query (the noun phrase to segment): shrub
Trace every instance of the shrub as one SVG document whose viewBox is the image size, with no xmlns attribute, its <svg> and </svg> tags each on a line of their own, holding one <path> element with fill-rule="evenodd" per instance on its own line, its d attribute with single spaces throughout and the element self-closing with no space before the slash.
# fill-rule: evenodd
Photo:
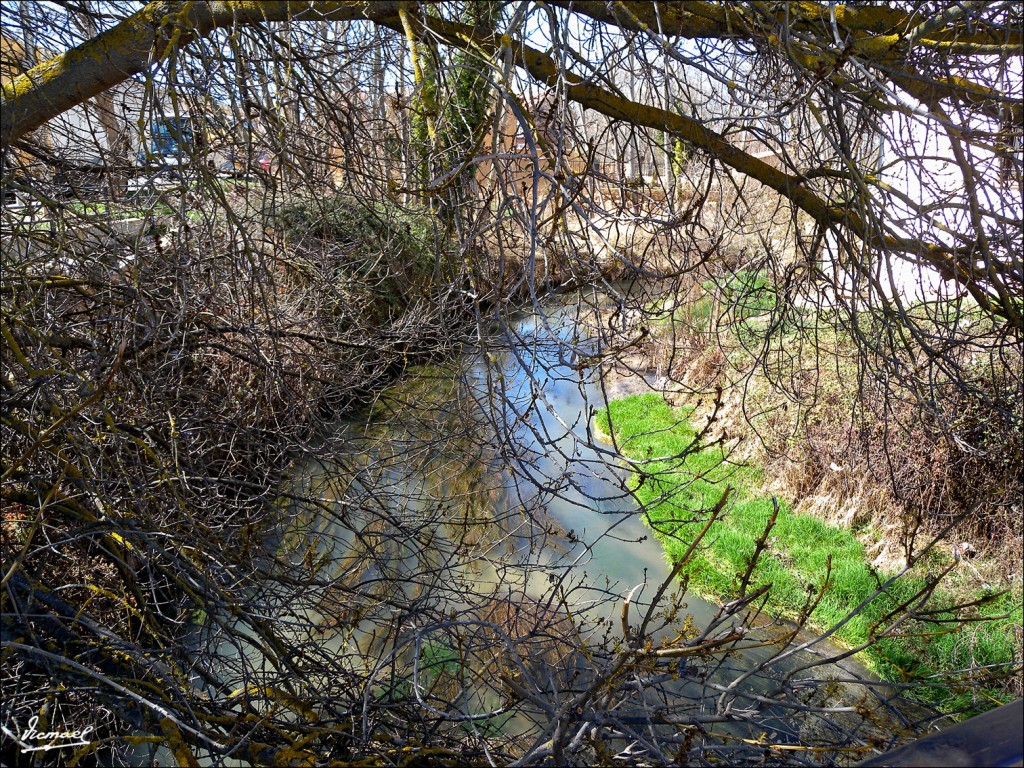
<svg viewBox="0 0 1024 768">
<path fill-rule="evenodd" d="M 404 209 L 389 201 L 365 201 L 344 193 L 339 193 L 325 200 L 297 199 L 282 206 L 276 213 L 276 222 L 291 242 L 308 250 L 316 243 L 338 280 L 362 287 L 389 305 L 403 306 L 431 282 L 449 274 L 448 263 L 436 246 L 435 227 L 436 219 L 423 210 Z"/>
</svg>

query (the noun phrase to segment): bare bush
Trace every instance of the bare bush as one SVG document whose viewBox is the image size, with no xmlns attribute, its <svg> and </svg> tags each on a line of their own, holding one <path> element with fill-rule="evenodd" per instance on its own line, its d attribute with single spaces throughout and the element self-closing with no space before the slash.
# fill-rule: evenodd
<svg viewBox="0 0 1024 768">
<path fill-rule="evenodd" d="M 2 18 L 2 475 L 3 761 L 15 764 L 37 745 L 25 727 L 94 726 L 88 742 L 38 759 L 272 764 L 813 764 L 852 761 L 941 723 L 939 712 L 903 694 L 953 691 L 959 715 L 984 705 L 970 683 L 1019 676 L 1020 655 L 987 667 L 969 647 L 957 669 L 880 682 L 852 658 L 885 642 L 973 630 L 978 603 L 945 598 L 939 586 L 953 567 L 935 555 L 951 536 L 1004 537 L 1003 556 L 1019 555 L 1021 297 L 1020 10 L 1014 3 L 841 7 L 830 4 L 549 3 L 20 3 Z M 797 460 L 801 494 L 828 484 L 836 444 L 886 479 L 905 562 L 889 574 L 870 573 L 870 595 L 839 622 L 816 627 L 810 616 L 835 583 L 825 569 L 790 623 L 765 612 L 771 586 L 750 581 L 770 552 L 771 515 L 740 572 L 721 574 L 731 593 L 698 617 L 689 582 L 736 497 L 725 479 L 711 500 L 677 510 L 693 544 L 665 567 L 660 547 L 643 549 L 653 508 L 704 481 L 688 460 L 724 445 L 726 465 L 741 458 L 722 426 L 757 430 L 772 461 Z M 598 439 L 591 421 L 613 387 L 609 371 L 628 372 L 624 387 L 703 404 L 694 440 L 667 456 L 635 457 Z M 829 641 L 885 600 L 868 642 L 848 650 Z M 642 484 L 666 490 L 647 507 L 636 504 Z M 650 565 L 615 576 L 616 561 L 636 557 Z"/>
</svg>

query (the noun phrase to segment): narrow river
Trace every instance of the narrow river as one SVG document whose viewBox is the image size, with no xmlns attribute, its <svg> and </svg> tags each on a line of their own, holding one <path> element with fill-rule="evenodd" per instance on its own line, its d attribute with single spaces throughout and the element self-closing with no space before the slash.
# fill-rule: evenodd
<svg viewBox="0 0 1024 768">
<path fill-rule="evenodd" d="M 370 496 L 407 520 L 418 515 L 434 522 L 440 506 L 450 511 L 470 508 L 498 530 L 479 534 L 490 546 L 459 547 L 446 538 L 454 560 L 428 564 L 454 578 L 471 574 L 480 592 L 485 579 L 498 579 L 542 600 L 555 577 L 573 586 L 576 607 L 596 618 L 618 610 L 625 595 L 639 585 L 634 600 L 640 607 L 670 572 L 662 548 L 646 526 L 625 484 L 629 471 L 610 446 L 604 445 L 591 433 L 593 415 L 606 401 L 598 381 L 578 363 L 596 351 L 595 341 L 580 336 L 608 311 L 608 298 L 571 293 L 548 297 L 535 311 L 516 314 L 511 327 L 487 340 L 486 351 L 467 354 L 457 367 L 417 369 L 381 397 L 381 401 L 361 418 L 337 424 L 334 437 L 342 436 L 346 456 L 359 457 L 354 481 L 350 458 L 333 464 L 319 459 L 300 469 L 297 491 L 357 508 Z M 347 524 L 318 538 L 319 556 L 333 559 L 338 576 L 351 569 L 350 557 L 337 547 L 352 545 L 352 526 Z M 400 562 L 377 563 L 359 576 L 368 583 L 392 566 L 412 574 L 429 554 L 395 544 L 391 552 Z M 697 624 L 708 619 L 718 607 L 691 595 L 686 603 Z M 639 376 L 631 385 L 642 388 L 646 385 Z"/>
<path fill-rule="evenodd" d="M 513 322 L 454 367 L 420 369 L 386 392 L 360 419 L 337 424 L 331 435 L 338 461 L 317 459 L 298 470 L 295 490 L 350 510 L 312 525 L 292 548 L 315 547 L 317 560 L 331 563 L 334 578 L 359 594 L 374 592 L 387 616 L 360 608 L 356 631 L 323 638 L 344 653 L 356 649 L 381 670 L 401 659 L 405 666 L 469 642 L 451 624 L 426 622 L 423 616 L 452 615 L 507 627 L 505 642 L 523 657 L 551 652 L 552 642 L 539 648 L 518 642 L 554 616 L 571 614 L 573 627 L 589 641 L 622 639 L 620 613 L 624 599 L 633 591 L 633 630 L 670 570 L 659 543 L 653 538 L 625 485 L 629 472 L 620 458 L 591 433 L 593 415 L 610 396 L 585 362 L 600 349 L 587 330 L 609 322 L 617 301 L 614 293 L 569 293 L 552 296 L 513 317 Z M 787 646 L 754 642 L 776 639 L 789 628 L 760 616 L 744 650 L 717 658 L 704 671 L 664 688 L 700 712 L 757 714 L 754 728 L 741 717 L 722 726 L 738 738 L 768 731 L 778 743 L 801 743 L 818 724 L 793 724 L 792 709 L 773 706 L 780 681 L 804 666 L 809 691 L 828 679 L 871 679 L 857 662 L 818 666 L 822 658 L 843 653 L 825 640 L 797 653 L 793 648 L 811 635 L 800 635 Z M 741 619 L 721 617 L 721 608 L 689 593 L 671 622 L 651 622 L 646 639 L 655 644 L 681 632 L 696 636 L 712 621 L 720 634 Z M 493 686 L 462 682 L 456 702 L 435 701 L 436 709 L 473 722 L 501 709 Z M 852 684 L 815 698 L 849 729 L 854 697 L 862 705 L 874 697 L 870 688 Z M 372 648 L 384 637 L 377 627 L 387 619 L 407 623 L 403 642 L 390 635 L 386 665 Z M 328 627 L 352 622 L 344 600 L 328 604 L 317 620 Z M 536 731 L 545 719 L 538 713 L 502 720 L 504 730 Z M 628 385 L 642 390 L 648 383 L 637 375 Z"/>
<path fill-rule="evenodd" d="M 651 648 L 707 643 L 746 623 L 747 629 L 713 654 L 685 655 L 624 674 L 618 688 L 599 704 L 616 710 L 584 722 L 614 719 L 613 748 L 671 761 L 648 736 L 678 746 L 688 741 L 685 723 L 702 723 L 721 761 L 742 762 L 762 754 L 759 738 L 783 745 L 861 745 L 902 716 L 883 707 L 885 692 L 856 681 L 872 679 L 857 662 L 821 663 L 843 650 L 805 634 L 776 642 L 791 630 L 785 623 L 720 607 L 670 585 L 643 620 L 671 569 L 627 489 L 628 468 L 618 455 L 592 433 L 593 414 L 610 398 L 650 383 L 638 375 L 607 392 L 590 365 L 601 350 L 593 331 L 614 321 L 622 299 L 615 286 L 606 291 L 559 293 L 513 316 L 507 327 L 490 329 L 484 342 L 453 365 L 421 367 L 379 395 L 361 414 L 330 425 L 294 469 L 281 497 L 288 522 L 270 544 L 278 562 L 312 578 L 299 601 L 279 617 L 314 654 L 365 679 L 363 729 L 371 733 L 369 701 L 414 701 L 437 722 L 484 737 L 496 737 L 520 755 L 551 738 L 550 725 L 563 703 L 615 667 L 626 644 Z M 236 644 L 219 647 L 220 659 L 236 658 L 239 670 L 261 668 L 261 652 Z M 622 620 L 623 602 L 631 595 L 629 622 Z"/>
</svg>

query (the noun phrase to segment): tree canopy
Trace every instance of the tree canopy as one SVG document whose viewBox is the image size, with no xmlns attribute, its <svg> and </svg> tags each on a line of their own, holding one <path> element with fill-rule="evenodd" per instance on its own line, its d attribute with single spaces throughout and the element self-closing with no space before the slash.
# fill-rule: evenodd
<svg viewBox="0 0 1024 768">
<path fill-rule="evenodd" d="M 601 64 L 576 55 L 576 67 L 529 45 L 521 30 L 512 28 L 504 38 L 439 14 L 424 13 L 418 4 L 353 2 L 201 3 L 154 2 L 103 33 L 4 85 L 2 107 L 4 145 L 63 111 L 144 70 L 157 58 L 176 57 L 192 40 L 222 28 L 287 20 L 363 20 L 400 32 L 404 30 L 402 16 L 415 21 L 414 35 L 430 35 L 445 46 L 472 49 L 489 62 L 506 56 L 538 82 L 561 89 L 564 98 L 624 123 L 667 131 L 789 199 L 823 227 L 841 226 L 870 248 L 915 257 L 962 286 L 984 309 L 1002 317 L 1020 334 L 1024 327 L 1019 300 L 1022 290 L 1020 268 L 1003 242 L 1013 242 L 1013 234 L 992 235 L 1006 230 L 1004 211 L 980 194 L 1000 177 L 995 169 L 987 180 L 980 172 L 983 157 L 1016 167 L 1010 176 L 1020 188 L 1020 94 L 1013 89 L 1019 81 L 1024 44 L 1014 5 L 1003 3 L 964 4 L 932 15 L 927 4 L 911 10 L 816 3 L 765 5 L 574 3 L 555 3 L 571 13 L 637 36 L 638 44 L 650 51 L 666 50 L 686 39 L 749 44 L 755 50 L 783 53 L 792 78 L 812 81 L 813 87 L 882 115 L 905 114 L 949 142 L 955 160 L 956 190 L 967 190 L 970 227 L 951 243 L 902 231 L 881 215 L 891 194 L 883 180 L 857 167 L 804 169 L 769 163 L 742 149 L 698 118 L 658 103 L 631 100 L 600 84 Z M 807 181 L 815 172 L 858 189 L 855 195 L 836 200 Z M 919 143 L 925 136 L 898 136 L 912 163 L 925 161 Z M 846 119 L 845 114 L 830 114 L 832 123 Z"/>
</svg>

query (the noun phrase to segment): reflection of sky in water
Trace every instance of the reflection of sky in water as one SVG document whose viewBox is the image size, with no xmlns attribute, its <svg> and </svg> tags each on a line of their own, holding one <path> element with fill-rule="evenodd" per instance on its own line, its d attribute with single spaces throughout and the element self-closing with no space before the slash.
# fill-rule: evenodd
<svg viewBox="0 0 1024 768">
<path fill-rule="evenodd" d="M 501 388 L 506 398 L 490 398 L 498 426 L 507 425 L 514 446 L 516 481 L 523 496 L 539 493 L 546 512 L 580 540 L 561 561 L 575 563 L 586 571 L 586 582 L 602 590 L 608 579 L 612 591 L 622 597 L 635 585 L 654 582 L 645 592 L 649 598 L 669 571 L 662 549 L 643 523 L 624 484 L 628 474 L 612 454 L 587 445 L 595 439 L 589 431 L 593 412 L 603 407 L 598 386 L 576 365 L 582 356 L 596 352 L 596 341 L 577 337 L 589 325 L 576 314 L 596 311 L 590 307 L 558 306 L 552 302 L 544 306 L 546 316 L 522 315 L 507 335 L 506 348 L 488 371 L 481 361 L 474 368 L 470 378 L 477 389 L 478 401 L 487 402 L 488 372 L 491 386 Z M 711 609 L 694 598 L 690 609 Z"/>
<path fill-rule="evenodd" d="M 404 541 L 373 553 L 376 561 L 359 578 L 368 583 L 379 578 L 381 556 L 396 573 L 413 575 L 427 566 L 447 571 L 440 582 L 452 586 L 461 579 L 472 578 L 477 591 L 523 589 L 539 598 L 550 590 L 549 574 L 564 576 L 622 599 L 637 584 L 655 582 L 635 598 L 650 597 L 669 571 L 661 548 L 642 521 L 624 484 L 628 474 L 609 448 L 588 447 L 591 416 L 602 405 L 597 387 L 573 364 L 597 346 L 576 337 L 587 324 L 576 319 L 587 307 L 563 306 L 554 298 L 542 304 L 547 316 L 520 314 L 510 331 L 488 346 L 489 355 L 467 356 L 461 388 L 439 378 L 429 386 L 429 406 L 417 401 L 409 416 L 417 424 L 411 428 L 405 413 L 382 434 L 378 425 L 350 422 L 339 430 L 353 455 L 363 452 L 369 458 L 348 483 L 338 479 L 353 476 L 352 467 L 330 467 L 328 461 L 310 461 L 294 478 L 295 492 L 338 501 L 332 502 L 345 525 L 314 515 L 307 537 L 319 556 L 331 558 L 337 577 L 356 569 L 351 552 L 358 530 L 387 515 L 407 521 L 434 516 L 439 551 L 429 558 L 415 541 Z M 444 496 L 453 483 L 458 488 L 467 466 L 476 468 L 484 478 L 480 491 L 503 529 L 504 542 L 481 555 L 479 548 L 467 556 L 445 534 L 438 509 L 454 501 Z M 466 439 L 449 446 L 469 460 L 464 466 L 458 460 L 423 474 L 423 456 L 444 451 L 432 443 L 454 425 L 473 429 L 502 446 L 497 454 L 477 453 Z M 540 532 L 552 519 L 574 538 Z M 600 596 L 575 593 L 581 609 Z M 611 603 L 599 612 L 606 618 L 616 607 Z M 468 425 L 475 418 L 485 422 L 480 429 Z"/>
</svg>

